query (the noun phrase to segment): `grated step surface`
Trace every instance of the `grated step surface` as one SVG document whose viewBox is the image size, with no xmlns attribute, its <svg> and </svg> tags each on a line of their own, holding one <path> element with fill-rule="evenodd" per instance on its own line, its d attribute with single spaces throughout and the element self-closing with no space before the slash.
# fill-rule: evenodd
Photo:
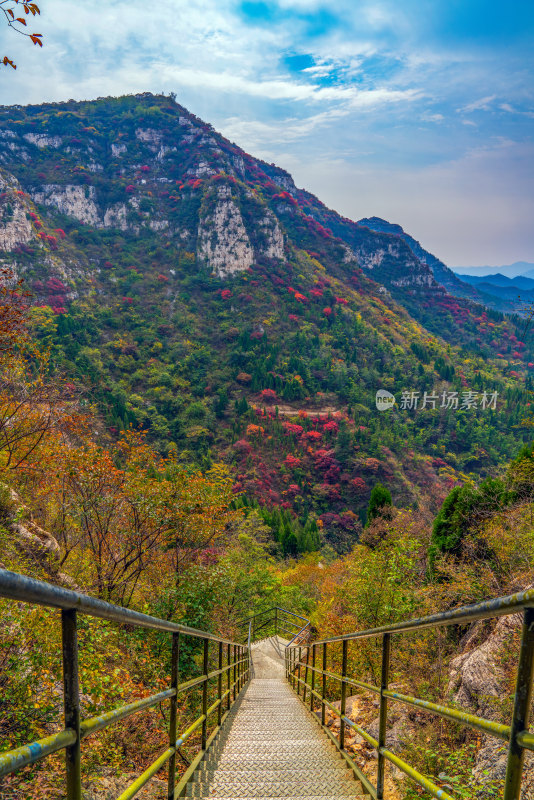
<svg viewBox="0 0 534 800">
<path fill-rule="evenodd" d="M 365 796 L 359 783 L 334 746 L 321 730 L 285 680 L 284 661 L 284 640 L 274 637 L 252 645 L 253 677 L 241 698 L 234 706 L 223 728 L 219 733 L 187 788 L 187 796 L 212 800 L 228 800 L 248 798 L 256 800 L 280 800 L 290 798 L 305 798 L 309 800 L 340 800 Z"/>
</svg>

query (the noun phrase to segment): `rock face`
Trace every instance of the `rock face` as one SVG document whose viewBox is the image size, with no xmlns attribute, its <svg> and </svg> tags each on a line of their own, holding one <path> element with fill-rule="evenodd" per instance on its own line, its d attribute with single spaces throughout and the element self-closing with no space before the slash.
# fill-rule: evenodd
<svg viewBox="0 0 534 800">
<path fill-rule="evenodd" d="M 265 243 L 260 254 L 272 259 L 284 259 L 284 238 L 276 217 L 271 211 L 267 210 L 259 225 L 261 231 L 265 237 Z"/>
<path fill-rule="evenodd" d="M 34 559 L 50 573 L 55 573 L 59 565 L 60 549 L 58 542 L 51 534 L 41 528 L 32 521 L 27 508 L 22 502 L 17 493 L 3 484 L 0 484 L 0 492 L 7 496 L 7 504 L 4 498 L 2 512 L 4 517 L 3 524 L 15 537 L 17 548 L 27 556 Z"/>
<path fill-rule="evenodd" d="M 11 251 L 17 244 L 29 242 L 33 235 L 31 223 L 26 214 L 26 208 L 21 196 L 16 193 L 20 188 L 18 182 L 13 178 L 0 173 L 0 251 Z"/>
<path fill-rule="evenodd" d="M 77 218 L 81 222 L 88 225 L 97 225 L 99 221 L 99 215 L 95 200 L 95 189 L 90 186 L 45 184 L 33 193 L 33 199 L 37 202 L 57 208 L 63 214 Z"/>
<path fill-rule="evenodd" d="M 254 219 L 254 228 L 249 232 L 241 211 L 229 185 L 217 186 L 215 202 L 212 209 L 200 220 L 197 243 L 197 256 L 200 261 L 206 263 L 216 275 L 224 278 L 246 270 L 261 256 L 271 259 L 284 259 L 284 236 L 275 215 L 267 208 L 261 210 L 261 215 Z M 255 245 L 251 244 L 254 237 Z"/>
<path fill-rule="evenodd" d="M 502 666 L 502 656 L 522 624 L 522 614 L 516 614 L 500 618 L 491 634 L 480 644 L 473 647 L 472 644 L 480 634 L 482 623 L 476 623 L 464 644 L 464 652 L 451 661 L 449 689 L 453 694 L 455 702 L 462 708 L 485 718 L 508 723 L 499 712 L 500 700 L 509 695 L 509 685 Z M 505 742 L 490 736 L 482 736 L 482 745 L 477 754 L 474 771 L 475 777 L 483 783 L 495 780 L 504 780 L 506 773 L 508 747 Z M 523 783 L 520 798 L 532 798 L 534 790 L 534 761 L 533 754 L 526 751 Z M 488 793 L 484 790 L 477 796 L 482 800 L 488 800 L 495 796 L 492 789 L 488 788 Z"/>
<path fill-rule="evenodd" d="M 218 195 L 213 212 L 200 221 L 198 234 L 197 255 L 199 259 L 206 262 L 218 276 L 223 277 L 234 275 L 247 269 L 254 263 L 254 252 L 243 221 L 241 213 L 236 203 L 232 198 L 230 188 L 222 185 L 218 190 Z"/>
</svg>

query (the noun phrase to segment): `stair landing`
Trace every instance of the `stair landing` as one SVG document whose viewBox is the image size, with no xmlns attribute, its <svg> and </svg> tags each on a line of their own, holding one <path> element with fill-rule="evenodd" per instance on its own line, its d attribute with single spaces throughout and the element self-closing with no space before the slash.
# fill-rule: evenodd
<svg viewBox="0 0 534 800">
<path fill-rule="evenodd" d="M 187 788 L 188 797 L 231 800 L 235 798 L 281 798 L 296 798 L 310 800 L 336 800 L 365 796 L 352 771 L 285 680 L 284 654 L 285 640 L 274 637 L 252 645 L 253 672 L 251 680 L 230 714 Z"/>
</svg>

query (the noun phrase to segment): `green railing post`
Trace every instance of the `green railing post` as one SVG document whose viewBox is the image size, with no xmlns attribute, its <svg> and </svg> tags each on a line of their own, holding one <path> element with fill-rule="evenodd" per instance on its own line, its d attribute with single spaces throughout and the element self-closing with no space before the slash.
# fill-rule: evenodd
<svg viewBox="0 0 534 800">
<path fill-rule="evenodd" d="M 387 698 L 384 694 L 388 687 L 390 656 L 390 634 L 386 632 L 383 636 L 382 653 L 381 678 L 380 703 L 378 750 L 377 789 L 377 800 L 383 800 L 384 794 L 385 762 L 385 758 L 379 749 L 386 747 L 387 719 Z"/>
<path fill-rule="evenodd" d="M 347 662 L 348 640 L 344 639 L 342 643 L 342 671 L 341 692 L 340 717 L 340 730 L 339 737 L 340 749 L 343 750 L 345 742 L 345 723 L 343 718 L 346 712 L 346 689 L 347 685 L 345 680 L 347 673 Z"/>
<path fill-rule="evenodd" d="M 312 647 L 312 663 L 311 680 L 310 703 L 310 711 L 314 712 L 313 711 L 314 697 L 313 693 L 315 689 L 315 677 L 316 655 L 316 648 L 315 643 Z"/>
<path fill-rule="evenodd" d="M 203 675 L 206 677 L 203 683 L 202 702 L 202 714 L 205 717 L 202 724 L 202 736 L 201 749 L 206 750 L 207 734 L 207 723 L 208 693 L 208 681 L 207 676 L 209 668 L 209 639 L 204 639 L 203 664 Z"/>
<path fill-rule="evenodd" d="M 75 609 L 62 610 L 62 640 L 65 728 L 74 730 L 77 737 L 75 742 L 66 748 L 66 766 L 67 800 L 81 800 L 82 795 L 81 778 L 79 689 L 77 627 L 77 613 Z"/>
<path fill-rule="evenodd" d="M 227 698 L 227 710 L 230 710 L 231 706 L 231 679 L 232 681 L 231 674 L 232 673 L 231 666 L 231 645 L 227 643 L 227 668 L 226 672 L 227 676 L 227 689 L 228 693 Z"/>
<path fill-rule="evenodd" d="M 298 671 L 297 690 L 297 694 L 300 695 L 300 688 L 301 684 L 300 682 L 301 676 L 301 659 L 302 651 L 301 653 L 301 648 L 299 645 L 298 650 L 298 668 L 297 666 Z"/>
<path fill-rule="evenodd" d="M 516 800 L 520 797 L 524 756 L 524 748 L 517 742 L 517 735 L 529 727 L 529 719 L 532 694 L 532 686 L 534 670 L 534 609 L 529 608 L 524 610 L 521 645 L 516 683 L 516 689 L 510 738 L 504 796 L 504 800 Z"/>
<path fill-rule="evenodd" d="M 328 643 L 324 642 L 322 648 L 322 674 L 321 703 L 321 724 L 325 725 L 326 718 L 325 717 L 326 711 L 326 707 L 324 701 L 326 694 L 326 680 L 327 658 L 327 644 Z"/>
<path fill-rule="evenodd" d="M 237 682 L 237 645 L 234 645 L 233 648 L 233 701 L 235 701 L 236 697 L 237 685 L 236 680 Z"/>
<path fill-rule="evenodd" d="M 180 637 L 180 633 L 172 633 L 172 639 L 171 662 L 171 688 L 176 689 L 178 685 L 179 671 L 179 659 Z M 169 735 L 169 747 L 175 747 L 177 738 L 177 693 L 170 700 Z M 168 776 L 168 800 L 174 800 L 176 760 L 176 752 L 169 759 Z"/>
<path fill-rule="evenodd" d="M 218 718 L 218 726 L 220 726 L 222 721 L 222 679 L 223 657 L 223 643 L 219 641 L 218 662 L 218 668 L 219 672 L 218 679 L 218 698 L 219 702 L 217 720 Z"/>
<path fill-rule="evenodd" d="M 306 699 L 308 684 L 308 675 L 309 653 L 311 647 L 307 646 L 306 651 L 306 664 L 304 677 L 303 698 L 303 702 L 306 703 Z"/>
<path fill-rule="evenodd" d="M 278 631 L 278 609 L 276 606 L 275 610 L 274 625 L 274 634 L 276 638 Z"/>
</svg>

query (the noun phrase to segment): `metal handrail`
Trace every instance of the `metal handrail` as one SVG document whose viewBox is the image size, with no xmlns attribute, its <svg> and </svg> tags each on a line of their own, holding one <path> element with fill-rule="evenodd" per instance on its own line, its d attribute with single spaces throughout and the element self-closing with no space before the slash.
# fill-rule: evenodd
<svg viewBox="0 0 534 800">
<path fill-rule="evenodd" d="M 286 677 L 298 695 L 303 687 L 302 699 L 306 703 L 306 693 L 310 693 L 310 710 L 314 710 L 314 700 L 319 700 L 321 712 L 321 724 L 352 768 L 368 794 L 376 800 L 384 800 L 385 762 L 392 763 L 432 796 L 441 800 L 454 800 L 448 793 L 386 747 L 386 735 L 389 700 L 406 704 L 509 742 L 507 768 L 503 796 L 504 800 L 520 800 L 524 750 L 534 750 L 534 735 L 528 731 L 534 676 L 534 589 L 515 594 L 420 618 L 306 643 L 292 642 L 286 649 Z M 456 709 L 390 690 L 388 686 L 392 635 L 463 623 L 522 612 L 522 634 L 513 713 L 511 725 L 505 725 Z M 353 678 L 347 674 L 348 646 L 353 640 L 382 637 L 381 686 L 375 686 Z M 380 696 L 379 725 L 378 741 L 346 716 L 346 693 L 349 685 Z M 347 725 L 358 733 L 378 752 L 377 786 L 373 785 L 345 750 L 344 736 Z M 342 642 L 342 664 L 341 675 L 328 670 L 328 645 Z M 326 697 L 327 677 L 341 683 L 341 702 L 338 710 Z M 339 737 L 335 737 L 326 727 L 325 712 L 327 707 L 340 718 Z M 316 675 L 322 678 L 321 692 L 315 689 Z M 322 668 L 316 667 L 316 656 L 322 652 Z M 303 649 L 307 660 L 301 660 Z M 308 672 L 312 682 L 308 683 Z M 306 674 L 301 677 L 302 668 Z"/>
<path fill-rule="evenodd" d="M 276 637 L 280 630 L 289 633 L 292 637 L 289 642 L 284 645 L 286 649 L 303 636 L 309 637 L 311 630 L 311 624 L 309 620 L 301 615 L 279 606 L 274 606 L 270 608 L 262 610 L 237 623 L 243 625 L 248 623 L 252 638 L 254 640 L 258 632 L 272 625 Z M 302 625 L 279 615 L 286 615 L 302 621 L 305 625 Z M 296 633 L 287 627 L 288 624 L 298 628 Z M 256 625 L 257 618 L 261 618 L 261 624 Z M 267 613 L 269 615 L 266 619 L 264 618 Z"/>
<path fill-rule="evenodd" d="M 185 794 L 187 783 L 250 676 L 250 625 L 248 644 L 231 641 L 204 631 L 137 612 L 0 568 L 0 597 L 16 601 L 61 609 L 65 729 L 58 733 L 0 755 L 0 778 L 61 750 L 66 752 L 66 800 L 82 800 L 81 771 L 81 742 L 88 736 L 134 714 L 165 701 L 170 701 L 169 730 L 169 746 L 120 796 L 117 800 L 130 800 L 168 761 L 168 799 L 172 800 Z M 171 666 L 171 685 L 168 690 L 81 721 L 78 673 L 78 613 L 125 624 L 172 633 Z M 183 635 L 203 641 L 203 660 L 202 675 L 179 684 L 179 660 L 180 642 Z M 202 713 L 181 735 L 177 735 L 177 695 L 202 685 Z M 180 781 L 176 785 L 176 754 L 185 741 L 201 727 L 201 749 Z M 209 644 L 218 644 L 218 669 L 209 671 Z M 208 708 L 208 683 L 217 678 L 217 700 Z M 217 725 L 208 738 L 208 719 L 217 710 Z M 227 686 L 223 693 L 224 674 Z M 226 665 L 222 664 L 226 649 Z"/>
</svg>

